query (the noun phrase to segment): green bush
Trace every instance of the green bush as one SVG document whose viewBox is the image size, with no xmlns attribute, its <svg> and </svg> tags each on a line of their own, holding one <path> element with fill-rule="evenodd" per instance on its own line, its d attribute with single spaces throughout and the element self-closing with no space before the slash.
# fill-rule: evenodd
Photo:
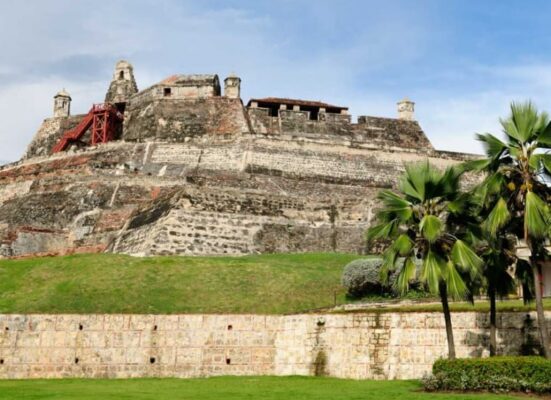
<svg viewBox="0 0 551 400">
<path fill-rule="evenodd" d="M 443 359 L 436 361 L 433 366 L 432 375 L 424 379 L 424 386 L 427 391 L 457 390 L 464 391 L 520 392 L 551 393 L 551 361 L 541 357 L 522 357 L 495 357 L 479 359 L 463 359 L 449 360 Z"/>
<path fill-rule="evenodd" d="M 382 284 L 381 279 L 381 271 L 383 260 L 379 258 L 370 258 L 366 259 L 358 259 L 351 262 L 345 266 L 343 272 L 341 280 L 342 285 L 346 288 L 349 296 L 355 298 L 379 296 L 386 297 L 396 297 L 397 295 L 393 289 L 400 267 L 403 263 L 403 259 L 399 259 L 397 263 L 399 270 L 390 274 L 387 284 Z M 410 283 L 410 291 L 406 297 L 412 299 L 426 297 L 427 293 L 416 279 L 415 280 Z M 422 262 L 417 259 L 416 264 L 417 268 L 421 268 Z"/>
<path fill-rule="evenodd" d="M 379 258 L 371 258 L 367 259 L 360 259 L 352 261 L 345 266 L 341 280 L 342 284 L 347 290 L 348 294 L 354 297 L 359 297 L 370 294 L 381 294 L 383 288 L 380 281 L 380 273 L 382 264 L 382 260 Z"/>
</svg>

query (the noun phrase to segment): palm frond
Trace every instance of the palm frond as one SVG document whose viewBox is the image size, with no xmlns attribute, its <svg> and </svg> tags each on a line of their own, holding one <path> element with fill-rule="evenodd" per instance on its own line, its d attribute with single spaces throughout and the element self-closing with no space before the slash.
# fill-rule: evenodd
<svg viewBox="0 0 551 400">
<path fill-rule="evenodd" d="M 453 262 L 449 261 L 450 262 L 445 263 L 445 270 L 446 282 L 448 293 L 451 297 L 455 299 L 459 299 L 463 298 L 468 294 L 468 290 L 465 282 L 461 275 L 455 266 Z"/>
<path fill-rule="evenodd" d="M 545 153 L 540 153 L 536 154 L 532 154 L 529 160 L 530 167 L 537 173 L 543 168 L 549 174 L 551 174 L 551 154 Z"/>
<path fill-rule="evenodd" d="M 490 235 L 495 236 L 499 230 L 503 228 L 509 220 L 511 216 L 506 200 L 504 198 L 500 197 L 484 222 L 483 227 Z"/>
<path fill-rule="evenodd" d="M 380 276 L 381 281 L 383 284 L 387 284 L 389 279 L 390 274 L 395 271 L 396 267 L 396 262 L 398 258 L 398 255 L 396 251 L 393 246 L 389 246 L 383 254 L 383 263 L 381 267 Z"/>
<path fill-rule="evenodd" d="M 544 237 L 548 234 L 549 226 L 551 222 L 549 206 L 538 195 L 531 191 L 528 191 L 526 195 L 525 218 L 524 217 L 525 228 L 533 237 L 540 238 Z"/>
<path fill-rule="evenodd" d="M 487 188 L 489 195 L 494 195 L 500 193 L 505 183 L 505 177 L 501 171 L 498 171 L 490 175 L 484 180 L 484 184 Z"/>
<path fill-rule="evenodd" d="M 429 178 L 429 166 L 428 161 L 420 163 L 406 165 L 404 174 L 400 182 L 400 189 L 407 195 L 421 202 L 425 201 L 426 189 L 426 185 Z"/>
<path fill-rule="evenodd" d="M 507 148 L 507 145 L 499 139 L 493 135 L 489 133 L 483 134 L 475 134 L 476 139 L 482 142 L 486 153 L 489 159 L 496 159 L 500 157 Z M 476 160 L 479 161 L 486 161 L 484 160 Z"/>
<path fill-rule="evenodd" d="M 548 123 L 544 129 L 542 130 L 538 136 L 537 141 L 538 139 L 538 144 L 541 145 L 551 146 L 551 123 Z"/>
<path fill-rule="evenodd" d="M 383 213 L 391 216 L 391 219 L 398 218 L 402 221 L 407 221 L 411 217 L 412 213 L 411 203 L 399 195 L 389 190 L 383 190 L 378 193 L 378 199 L 381 200 L 384 206 Z"/>
<path fill-rule="evenodd" d="M 473 171 L 480 172 L 487 169 L 491 163 L 491 159 L 481 159 L 479 160 L 473 160 L 467 161 L 463 163 L 463 169 L 466 171 Z"/>
<path fill-rule="evenodd" d="M 409 256 L 413 248 L 414 244 L 413 242 L 408 235 L 404 234 L 401 234 L 394 242 L 392 245 L 393 246 L 395 251 L 402 257 Z"/>
<path fill-rule="evenodd" d="M 534 139 L 537 134 L 541 126 L 540 116 L 532 103 L 530 101 L 522 103 L 517 103 L 513 102 L 511 105 L 511 114 L 509 118 L 502 122 L 503 127 L 505 132 L 508 136 L 513 138 L 520 143 L 525 143 Z"/>
<path fill-rule="evenodd" d="M 454 200 L 449 202 L 447 206 L 448 211 L 452 214 L 458 216 L 464 216 L 472 212 L 473 209 L 478 206 L 477 198 L 474 193 L 464 192 L 459 194 Z"/>
<path fill-rule="evenodd" d="M 379 224 L 371 227 L 367 230 L 366 237 L 367 242 L 369 243 L 375 240 L 380 239 L 387 239 L 393 237 L 397 229 L 398 223 L 397 219 L 392 221 L 384 223 Z"/>
<path fill-rule="evenodd" d="M 415 262 L 410 256 L 404 259 L 403 266 L 398 274 L 394 285 L 394 289 L 403 296 L 408 290 L 409 288 L 410 281 L 414 279 L 416 274 L 417 268 Z"/>
<path fill-rule="evenodd" d="M 471 279 L 474 279 L 480 272 L 483 262 L 481 258 L 471 249 L 471 247 L 461 240 L 456 240 L 452 249 L 451 254 L 451 258 L 454 264 L 460 267 L 462 271 L 468 273 Z"/>
<path fill-rule="evenodd" d="M 419 228 L 423 236 L 427 240 L 432 243 L 438 239 L 442 233 L 444 226 L 441 220 L 437 216 L 431 215 L 425 215 L 422 219 L 420 223 Z"/>
<path fill-rule="evenodd" d="M 457 194 L 459 190 L 459 185 L 460 179 L 462 175 L 465 171 L 461 166 L 451 166 L 446 169 L 439 177 L 437 185 L 435 188 L 439 193 L 432 193 L 431 197 L 440 196 L 449 196 L 453 194 Z"/>
<path fill-rule="evenodd" d="M 425 283 L 429 289 L 432 294 L 437 294 L 439 290 L 439 284 L 443 276 L 443 272 L 445 268 L 445 261 L 433 251 L 429 250 L 424 259 L 422 267 L 421 276 L 421 281 Z"/>
</svg>

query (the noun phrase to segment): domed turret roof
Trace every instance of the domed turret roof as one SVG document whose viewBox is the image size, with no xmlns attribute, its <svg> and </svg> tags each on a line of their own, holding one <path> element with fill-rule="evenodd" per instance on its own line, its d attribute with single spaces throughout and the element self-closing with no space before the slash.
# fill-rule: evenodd
<svg viewBox="0 0 551 400">
<path fill-rule="evenodd" d="M 70 94 L 64 88 L 58 92 L 54 97 L 54 98 L 59 97 L 66 97 L 70 98 Z"/>
<path fill-rule="evenodd" d="M 132 68 L 132 66 L 128 61 L 124 60 L 119 60 L 116 64 L 116 68 Z"/>
</svg>

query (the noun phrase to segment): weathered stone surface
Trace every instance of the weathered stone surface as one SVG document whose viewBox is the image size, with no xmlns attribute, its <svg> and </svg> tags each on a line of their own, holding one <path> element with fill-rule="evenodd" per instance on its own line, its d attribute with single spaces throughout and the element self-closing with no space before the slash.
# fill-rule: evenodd
<svg viewBox="0 0 551 400">
<path fill-rule="evenodd" d="M 221 375 L 312 375 L 321 370 L 329 376 L 359 379 L 418 379 L 430 371 L 434 360 L 446 356 L 447 349 L 442 313 L 362 313 L 358 314 L 315 314 L 280 316 L 250 315 L 0 315 L 0 379 L 81 377 L 94 378 L 166 377 L 195 377 Z M 498 322 L 498 354 L 510 355 L 533 351 L 527 344 L 538 344 L 534 313 L 501 313 Z M 452 316 L 458 357 L 487 356 L 489 328 L 483 323 L 488 315 L 475 313 L 456 313 Z M 316 366 L 316 360 L 321 351 L 326 355 L 326 364 Z"/>
<path fill-rule="evenodd" d="M 75 115 L 73 116 L 48 118 L 44 120 L 32 141 L 28 147 L 24 158 L 27 158 L 39 156 L 48 156 L 50 153 L 52 148 L 59 140 L 65 131 L 70 129 L 77 125 L 83 117 L 85 115 Z"/>
<path fill-rule="evenodd" d="M 218 137 L 234 137 L 248 132 L 248 126 L 240 99 L 231 99 L 223 97 L 216 97 L 192 100 L 182 99 L 144 99 L 134 96 L 128 104 L 124 122 L 123 139 L 127 141 L 138 141 L 159 140 L 169 142 L 184 142 L 190 138 L 211 136 Z"/>
<path fill-rule="evenodd" d="M 126 103 L 132 95 L 136 94 L 138 90 L 133 71 L 133 66 L 124 60 L 120 60 L 116 65 L 113 77 L 105 97 L 105 101 L 110 103 L 117 104 Z"/>
<path fill-rule="evenodd" d="M 370 222 L 378 188 L 394 186 L 404 167 L 404 162 L 424 161 L 428 155 L 407 150 L 388 152 L 383 149 L 357 148 L 344 141 L 328 142 L 324 139 L 301 141 L 286 137 L 275 138 L 247 136 L 233 140 L 196 138 L 184 143 L 168 143 L 159 141 L 144 143 L 116 142 L 70 153 L 61 153 L 50 157 L 34 158 L 0 169 L 0 236 L 3 256 L 19 256 L 38 253 L 70 252 L 84 246 L 134 254 L 238 254 L 287 251 L 340 251 L 363 252 L 365 247 L 362 233 Z M 457 162 L 457 157 L 433 155 L 428 159 L 443 167 Z M 28 229 L 41 231 L 40 235 L 19 234 Z M 44 240 L 50 230 L 53 241 Z"/>
</svg>

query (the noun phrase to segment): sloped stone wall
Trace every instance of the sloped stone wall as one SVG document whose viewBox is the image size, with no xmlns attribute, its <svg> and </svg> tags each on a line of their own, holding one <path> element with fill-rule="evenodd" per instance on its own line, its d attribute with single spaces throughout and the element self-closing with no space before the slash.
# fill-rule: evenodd
<svg viewBox="0 0 551 400">
<path fill-rule="evenodd" d="M 447 352 L 443 318 L 441 313 L 352 313 L 348 314 L 309 314 L 282 316 L 252 315 L 0 315 L 0 378 L 59 378 L 63 377 L 116 378 L 143 377 L 193 377 L 223 375 L 312 375 L 316 373 L 344 378 L 365 379 L 405 379 L 420 378 L 430 371 L 432 363 Z M 500 354 L 516 354 L 533 351 L 538 343 L 534 313 L 501 313 L 498 319 L 498 340 Z M 489 328 L 487 314 L 469 313 L 456 313 L 452 316 L 458 357 L 480 356 L 487 353 Z"/>
<path fill-rule="evenodd" d="M 82 151 L 62 153 L 47 157 L 39 157 L 0 169 L 0 257 L 5 257 L 109 250 L 133 254 L 243 254 L 265 252 L 337 251 L 359 253 L 365 252 L 364 232 L 370 223 L 377 190 L 394 186 L 406 163 L 425 160 L 427 155 L 405 150 L 390 152 L 379 149 L 356 147 L 346 140 L 304 139 L 247 136 L 238 140 L 197 138 L 184 143 L 149 142 L 145 143 L 115 142 Z M 163 195 L 183 191 L 186 202 L 175 201 L 169 204 L 172 212 L 158 213 L 163 207 Z M 459 162 L 452 154 L 430 160 L 441 167 Z M 152 210 L 153 217 L 144 218 Z"/>
</svg>

